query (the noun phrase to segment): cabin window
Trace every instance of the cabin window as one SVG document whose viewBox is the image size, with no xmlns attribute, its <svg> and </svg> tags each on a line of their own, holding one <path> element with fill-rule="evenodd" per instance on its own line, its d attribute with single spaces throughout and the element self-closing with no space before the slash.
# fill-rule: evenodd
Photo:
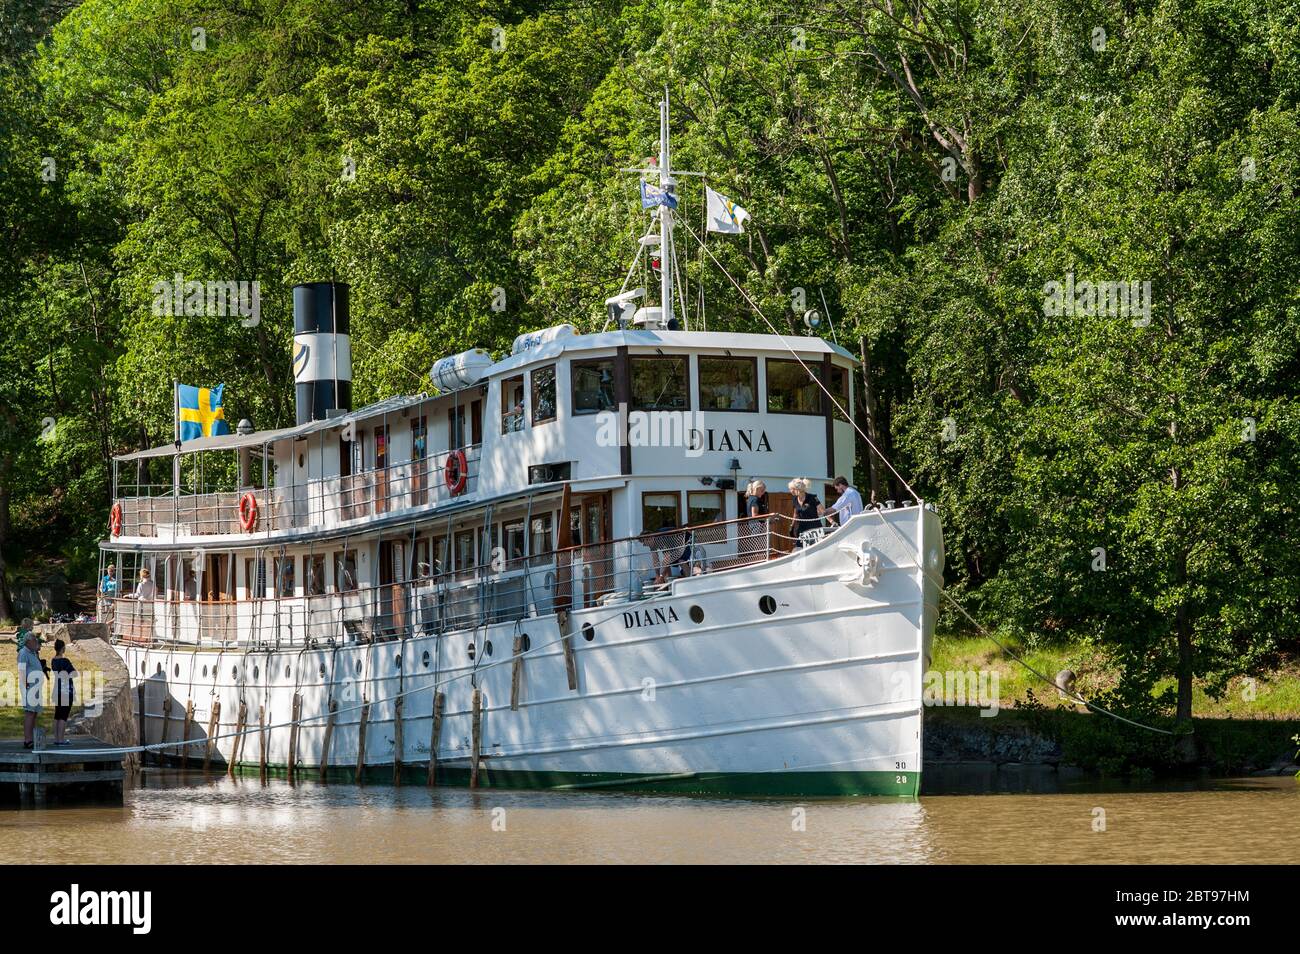
<svg viewBox="0 0 1300 954">
<path fill-rule="evenodd" d="M 570 367 L 572 390 L 572 406 L 574 415 L 598 413 L 615 409 L 613 374 L 614 364 L 613 359 L 598 359 L 594 360 L 571 362 Z"/>
<path fill-rule="evenodd" d="M 635 356 L 630 359 L 633 409 L 644 411 L 685 410 L 690 408 L 688 374 L 688 362 L 685 356 Z"/>
<path fill-rule="evenodd" d="M 375 468 L 380 471 L 388 466 L 388 440 L 389 436 L 387 425 L 374 428 L 374 454 Z"/>
<path fill-rule="evenodd" d="M 441 536 L 431 538 L 432 564 L 432 569 L 435 576 L 443 574 L 450 568 L 447 562 L 447 539 Z"/>
<path fill-rule="evenodd" d="M 521 375 L 502 381 L 501 388 L 502 426 L 501 433 L 506 434 L 521 431 L 525 426 L 524 411 L 524 379 Z"/>
<path fill-rule="evenodd" d="M 336 552 L 334 558 L 336 585 L 338 592 L 350 592 L 357 590 L 357 560 L 356 551 Z"/>
<path fill-rule="evenodd" d="M 535 556 L 553 552 L 553 516 L 548 513 L 538 516 L 534 516 L 531 521 L 531 527 L 530 554 Z"/>
<path fill-rule="evenodd" d="M 456 532 L 455 542 L 456 570 L 462 570 L 469 569 L 475 566 L 475 541 L 476 533 L 473 529 Z"/>
<path fill-rule="evenodd" d="M 464 406 L 454 406 L 447 409 L 448 419 L 448 431 L 449 439 L 448 450 L 466 447 L 466 410 Z"/>
<path fill-rule="evenodd" d="M 533 370 L 530 375 L 531 380 L 532 422 L 535 425 L 555 420 L 557 415 L 556 404 L 556 365 L 549 365 Z"/>
<path fill-rule="evenodd" d="M 849 383 L 850 369 L 832 364 L 831 369 L 830 390 L 835 399 L 847 414 L 851 412 Z M 843 420 L 849 420 L 845 415 L 832 408 L 835 415 Z"/>
<path fill-rule="evenodd" d="M 819 375 L 820 369 L 810 364 L 807 369 L 797 361 L 781 359 L 768 359 L 766 363 L 767 383 L 767 411 L 773 413 L 808 414 L 821 414 L 821 392 L 816 382 L 810 374 Z"/>
<path fill-rule="evenodd" d="M 430 542 L 428 538 L 419 538 L 415 542 L 412 558 L 413 562 L 411 576 L 416 579 L 427 579 L 433 575 L 432 565 L 430 561 Z"/>
<path fill-rule="evenodd" d="M 276 583 L 276 592 L 281 597 L 291 597 L 295 595 L 295 559 L 291 557 L 277 557 L 275 561 Z"/>
<path fill-rule="evenodd" d="M 647 492 L 642 494 L 642 533 L 652 533 L 669 528 L 680 526 L 680 493 L 675 492 Z"/>
<path fill-rule="evenodd" d="M 325 556 L 321 555 L 304 556 L 304 575 L 306 583 L 306 593 L 310 596 L 322 595 L 326 592 L 325 575 Z"/>
<path fill-rule="evenodd" d="M 580 507 L 573 507 L 570 511 L 569 517 L 570 527 L 570 545 L 575 547 L 583 544 L 582 512 Z"/>
<path fill-rule="evenodd" d="M 709 492 L 688 492 L 687 499 L 687 525 L 694 525 L 719 522 L 724 519 L 723 512 L 723 496 L 721 492 L 707 491 Z"/>
<path fill-rule="evenodd" d="M 245 585 L 246 599 L 262 599 L 268 597 L 266 559 L 245 558 Z"/>
<path fill-rule="evenodd" d="M 757 360 L 753 358 L 713 357 L 699 357 L 699 382 L 701 410 L 756 411 Z"/>
<path fill-rule="evenodd" d="M 525 543 L 524 524 L 522 520 L 503 524 L 505 557 L 508 562 L 522 559 L 525 555 Z"/>
</svg>

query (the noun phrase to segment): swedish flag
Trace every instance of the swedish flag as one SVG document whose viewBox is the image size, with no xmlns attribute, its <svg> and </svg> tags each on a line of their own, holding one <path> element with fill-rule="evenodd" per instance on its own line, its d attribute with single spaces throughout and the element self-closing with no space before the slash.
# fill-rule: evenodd
<svg viewBox="0 0 1300 954">
<path fill-rule="evenodd" d="M 213 388 L 207 388 L 177 385 L 177 404 L 179 416 L 179 437 L 181 441 L 230 433 L 224 414 L 222 403 L 223 384 Z"/>
</svg>

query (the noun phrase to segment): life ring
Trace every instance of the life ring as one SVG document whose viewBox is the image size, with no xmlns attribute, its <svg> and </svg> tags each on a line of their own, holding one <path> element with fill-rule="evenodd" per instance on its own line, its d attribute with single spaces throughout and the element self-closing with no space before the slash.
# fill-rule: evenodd
<svg viewBox="0 0 1300 954">
<path fill-rule="evenodd" d="M 238 508 L 240 527 L 245 532 L 252 532 L 258 521 L 258 504 L 255 495 L 251 492 L 246 492 L 240 499 Z"/>
<path fill-rule="evenodd" d="M 464 491 L 467 481 L 468 462 L 465 452 L 459 448 L 450 452 L 444 470 L 444 477 L 447 488 L 453 496 L 458 495 Z"/>
<path fill-rule="evenodd" d="M 114 503 L 110 511 L 110 518 L 109 522 L 111 535 L 115 537 L 121 535 L 123 517 L 122 508 L 120 503 Z"/>
</svg>

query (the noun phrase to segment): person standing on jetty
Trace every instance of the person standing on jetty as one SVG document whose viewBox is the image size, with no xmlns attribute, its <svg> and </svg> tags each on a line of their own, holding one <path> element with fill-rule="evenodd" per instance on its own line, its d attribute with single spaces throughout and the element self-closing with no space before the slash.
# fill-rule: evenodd
<svg viewBox="0 0 1300 954">
<path fill-rule="evenodd" d="M 71 744 L 65 737 L 67 722 L 75 697 L 75 688 L 74 681 L 76 670 L 70 659 L 64 655 L 66 644 L 61 638 L 54 642 L 55 656 L 51 663 L 53 687 L 55 746 L 63 746 Z"/>
<path fill-rule="evenodd" d="M 43 696 L 46 671 L 46 666 L 39 654 L 40 637 L 31 629 L 26 629 L 23 645 L 18 654 L 18 673 L 24 713 L 24 736 L 23 745 L 25 749 L 33 749 L 36 723 L 43 706 Z M 25 625 L 31 622 L 24 619 Z"/>
</svg>

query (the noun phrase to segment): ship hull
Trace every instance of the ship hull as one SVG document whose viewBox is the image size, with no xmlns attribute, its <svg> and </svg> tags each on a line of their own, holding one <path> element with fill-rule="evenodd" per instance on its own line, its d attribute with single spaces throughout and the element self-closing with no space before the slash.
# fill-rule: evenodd
<svg viewBox="0 0 1300 954">
<path fill-rule="evenodd" d="M 820 542 L 769 562 L 674 581 L 670 590 L 652 598 L 438 634 L 422 632 L 418 620 L 404 639 L 345 644 L 343 631 L 321 626 L 312 648 L 275 649 L 117 646 L 133 680 L 143 686 L 142 740 L 160 760 L 176 762 L 184 739 L 191 767 L 205 761 L 242 772 L 285 774 L 291 761 L 300 777 L 425 782 L 431 769 L 438 784 L 474 784 L 482 788 L 604 789 L 773 796 L 916 795 L 921 778 L 922 682 L 934 626 L 943 562 L 938 517 L 922 507 L 862 515 Z M 880 561 L 873 574 L 858 559 L 864 549 Z"/>
</svg>

